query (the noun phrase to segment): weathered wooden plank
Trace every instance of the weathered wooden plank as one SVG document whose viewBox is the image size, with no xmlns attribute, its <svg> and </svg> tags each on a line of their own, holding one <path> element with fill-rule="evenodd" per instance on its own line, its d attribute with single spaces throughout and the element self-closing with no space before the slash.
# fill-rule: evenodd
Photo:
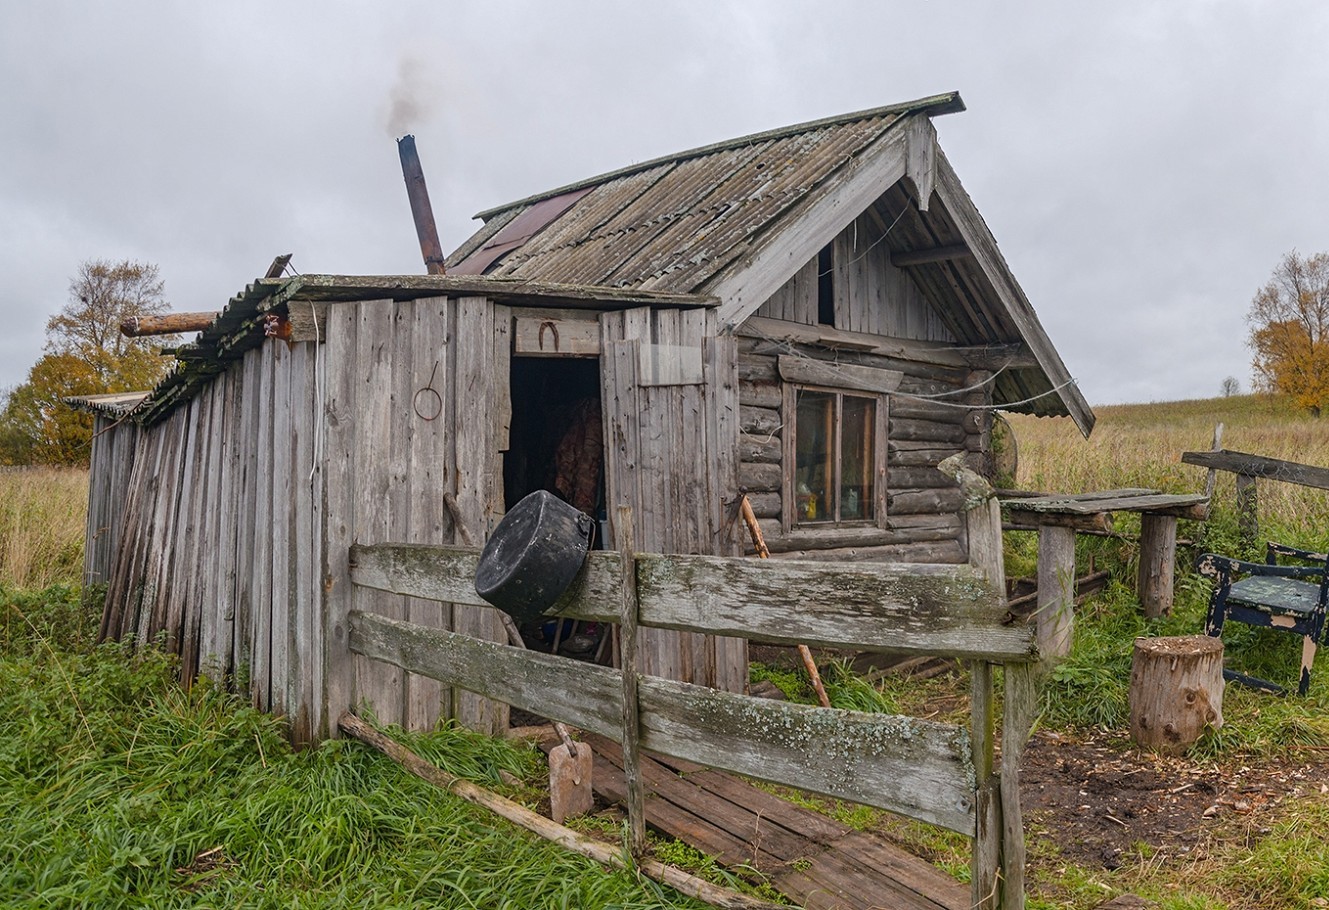
<svg viewBox="0 0 1329 910">
<path fill-rule="evenodd" d="M 1038 604 L 1036 618 L 1038 650 L 1044 658 L 1055 660 L 1070 654 L 1073 635 L 1074 612 L 1075 534 L 1074 529 L 1044 525 L 1039 530 L 1038 569 Z"/>
<path fill-rule="evenodd" d="M 714 296 L 634 289 L 529 281 L 520 279 L 459 275 L 392 275 L 382 276 L 305 274 L 292 279 L 260 280 L 255 284 L 280 289 L 266 304 L 272 308 L 292 300 L 354 301 L 368 299 L 408 300 L 423 297 L 483 295 L 488 298 L 514 304 L 527 303 L 547 307 L 553 302 L 561 307 L 618 308 L 625 306 L 712 307 L 719 303 Z"/>
<path fill-rule="evenodd" d="M 322 522 L 319 535 L 324 646 L 320 657 L 323 667 L 323 713 L 318 724 L 320 735 L 329 736 L 337 734 L 336 718 L 356 705 L 356 660 L 349 649 L 349 613 L 356 599 L 349 569 L 350 548 L 354 538 L 354 511 L 356 504 L 356 393 L 359 382 L 357 356 L 360 318 L 357 306 L 335 307 L 329 317 L 324 355 L 327 366 L 323 412 L 325 431 L 323 439 L 325 480 L 320 489 Z"/>
<path fill-rule="evenodd" d="M 803 560 L 825 562 L 862 562 L 930 564 L 962 564 L 967 561 L 965 549 L 960 540 L 952 538 L 909 541 L 873 547 L 860 547 L 851 549 L 790 551 L 774 553 L 772 558 L 778 560 Z"/>
<path fill-rule="evenodd" d="M 299 406 L 292 402 L 292 353 L 283 342 L 264 346 L 273 361 L 273 443 L 276 450 L 272 465 L 272 502 L 271 522 L 268 529 L 272 537 L 271 560 L 270 693 L 272 714 L 289 716 L 295 707 L 291 699 L 292 659 L 291 635 L 294 604 L 293 575 L 298 569 L 293 553 L 292 500 L 294 496 L 291 442 L 295 429 L 292 422 L 293 410 Z"/>
<path fill-rule="evenodd" d="M 391 471 L 393 377 L 395 302 L 388 299 L 362 301 L 356 305 L 358 319 L 354 360 L 356 398 L 349 418 L 354 429 L 353 540 L 382 539 L 392 534 L 391 486 L 393 479 Z M 400 669 L 356 657 L 356 701 L 368 701 L 382 724 L 401 724 L 403 678 Z M 395 616 L 401 608 L 399 599 L 355 587 L 354 608 Z"/>
<path fill-rule="evenodd" d="M 316 358 L 321 345 L 312 342 L 295 344 L 291 350 L 290 367 L 291 439 L 289 457 L 289 575 L 288 679 L 287 684 L 291 739 L 297 746 L 313 743 L 318 710 L 314 686 L 314 624 L 316 614 L 316 575 L 319 565 L 314 544 L 314 488 L 318 477 L 314 441 L 320 417 L 314 391 Z"/>
<path fill-rule="evenodd" d="M 445 395 L 451 398 L 450 391 L 445 385 L 440 392 L 440 400 L 430 402 L 438 407 L 439 415 L 427 420 L 433 410 L 412 411 L 408 480 L 412 491 L 407 539 L 413 542 L 435 542 L 445 540 L 452 522 L 439 491 L 446 490 L 448 431 L 452 418 L 441 399 Z M 412 390 L 430 388 L 431 380 L 442 385 L 451 374 L 447 341 L 448 304 L 446 298 L 422 298 L 415 301 L 411 316 L 410 354 L 413 370 L 410 386 Z M 409 730 L 432 730 L 441 716 L 452 715 L 451 691 L 429 677 L 412 674 L 406 677 L 405 721 Z M 407 618 L 418 626 L 446 629 L 453 627 L 451 603 L 412 598 L 407 603 Z"/>
<path fill-rule="evenodd" d="M 998 910 L 1001 895 L 999 879 L 1001 862 L 1000 850 L 1002 841 L 999 787 L 994 768 L 995 704 L 992 664 L 980 661 L 969 664 L 971 679 L 971 713 L 970 734 L 976 798 L 976 826 L 971 855 L 971 905 L 978 910 Z"/>
<path fill-rule="evenodd" d="M 958 488 L 897 492 L 888 490 L 888 515 L 899 515 L 927 513 L 945 513 L 956 512 L 964 505 L 964 493 Z"/>
<path fill-rule="evenodd" d="M 250 652 L 252 657 L 251 696 L 255 708 L 266 711 L 271 707 L 271 639 L 273 600 L 272 595 L 272 558 L 273 538 L 270 533 L 256 533 L 253 568 L 249 577 L 254 615 Z M 255 530 L 271 528 L 274 511 L 274 491 L 273 468 L 276 454 L 273 433 L 273 394 L 275 362 L 271 349 L 281 342 L 269 341 L 256 350 L 258 383 L 258 412 L 255 473 L 256 477 L 256 500 L 253 518 Z"/>
<path fill-rule="evenodd" d="M 1183 452 L 1181 459 L 1182 463 L 1254 477 L 1266 478 L 1293 484 L 1329 490 L 1329 468 L 1319 467 L 1230 450 L 1223 449 L 1216 451 L 1205 451 Z"/>
<path fill-rule="evenodd" d="M 778 359 L 778 368 L 781 378 L 787 382 L 884 393 L 895 392 L 899 387 L 903 374 L 898 371 L 878 369 L 850 364 L 840 364 L 781 354 Z"/>
<path fill-rule="evenodd" d="M 232 634 L 233 646 L 232 664 L 243 678 L 252 678 L 253 662 L 251 650 L 254 615 L 254 594 L 251 582 L 254 572 L 254 554 L 257 534 L 252 533 L 256 515 L 257 461 L 259 356 L 259 351 L 255 349 L 245 353 L 242 362 L 238 396 L 234 470 L 237 498 L 232 511 L 235 539 L 235 562 L 231 587 L 235 605 L 235 620 Z"/>
<path fill-rule="evenodd" d="M 1028 659 L 1032 654 L 1032 637 L 1028 628 L 1002 624 L 1006 613 L 1004 594 L 967 566 L 857 564 L 851 568 L 818 563 L 697 556 L 643 556 L 637 558 L 641 624 L 659 627 L 698 630 L 783 643 L 917 653 L 940 653 L 986 659 Z"/>
<path fill-rule="evenodd" d="M 1030 499 L 1018 499 L 1003 501 L 1003 505 L 1013 511 L 1072 514 L 1084 515 L 1108 511 L 1150 512 L 1159 509 L 1172 509 L 1201 504 L 1206 501 L 1204 494 L 1153 494 L 1149 495 L 1126 495 L 1114 498 L 1104 497 L 1085 499 L 1077 497 L 1042 497 Z"/>
<path fill-rule="evenodd" d="M 461 527 L 477 546 L 488 537 L 493 508 L 491 481 L 498 468 L 491 414 L 476 420 L 473 407 L 493 409 L 497 383 L 507 384 L 508 377 L 495 375 L 493 340 L 495 311 L 492 301 L 483 297 L 465 297 L 450 301 L 455 326 L 451 339 L 454 369 L 453 473 Z M 507 727 L 507 707 L 478 698 L 468 692 L 459 692 L 456 701 L 457 717 L 464 725 L 481 732 L 496 734 Z M 454 626 L 459 632 L 491 641 L 506 641 L 506 632 L 494 609 L 458 606 L 454 610 Z"/>
<path fill-rule="evenodd" d="M 905 814 L 971 835 L 975 829 L 969 735 L 960 727 L 903 717 L 830 710 L 756 699 L 647 675 L 640 679 L 643 748 L 835 798 L 843 798 Z M 436 677 L 449 684 L 469 686 L 491 697 L 619 740 L 622 677 L 619 671 L 473 639 L 357 611 L 351 615 L 353 651 Z"/>
<path fill-rule="evenodd" d="M 780 492 L 783 486 L 784 475 L 780 464 L 761 464 L 745 461 L 738 464 L 738 485 L 740 489 L 749 492 Z"/>
<path fill-rule="evenodd" d="M 965 442 L 967 433 L 964 428 L 956 423 L 935 421 L 897 418 L 893 414 L 889 423 L 889 440 L 924 441 L 936 443 L 961 444 Z"/>
<path fill-rule="evenodd" d="M 207 486 L 213 482 L 207 468 L 211 439 L 212 400 L 207 396 L 200 396 L 190 403 L 197 406 L 191 409 L 197 422 L 196 447 L 192 457 L 192 483 L 191 494 L 187 499 L 182 497 L 182 510 L 187 504 L 188 512 L 187 548 L 182 566 L 185 574 L 176 584 L 182 588 L 183 616 L 182 630 L 180 634 L 181 679 L 188 688 L 200 673 L 200 637 L 203 605 L 200 591 L 202 576 L 201 566 L 208 548 L 205 525 L 207 510 Z"/>
</svg>

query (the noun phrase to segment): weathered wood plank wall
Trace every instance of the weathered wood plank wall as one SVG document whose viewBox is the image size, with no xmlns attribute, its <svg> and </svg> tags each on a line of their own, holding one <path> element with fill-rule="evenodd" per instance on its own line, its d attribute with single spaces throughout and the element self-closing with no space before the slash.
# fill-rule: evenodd
<svg viewBox="0 0 1329 910">
<path fill-rule="evenodd" d="M 385 721 L 428 729 L 445 711 L 490 732 L 507 726 L 507 707 L 473 695 L 454 697 L 434 681 L 349 655 L 344 617 L 354 607 L 480 638 L 503 639 L 502 625 L 492 609 L 442 605 L 351 587 L 345 553 L 358 540 L 462 543 L 444 494 L 451 494 L 467 527 L 467 540 L 481 543 L 502 506 L 499 445 L 505 446 L 506 345 L 494 342 L 496 318 L 505 328 L 509 317 L 485 299 L 344 302 L 328 307 L 317 340 L 293 344 L 271 341 L 229 364 L 197 396 L 151 428 L 123 424 L 98 445 L 99 472 L 88 524 L 96 543 L 85 569 L 109 581 L 102 635 L 145 643 L 163 635 L 167 647 L 180 654 L 183 681 L 199 676 L 247 680 L 254 706 L 289 718 L 296 743 L 329 735 L 338 713 L 364 701 Z M 479 352 L 470 360 L 457 355 L 461 348 Z"/>
<path fill-rule="evenodd" d="M 99 444 L 93 446 L 89 471 L 89 499 L 86 529 L 83 581 L 85 587 L 108 583 L 115 554 L 119 544 L 119 534 L 126 503 L 126 495 L 134 463 L 133 456 L 140 434 L 138 426 L 132 423 L 117 423 L 118 419 L 99 414 L 94 417 L 93 432 Z"/>
</svg>

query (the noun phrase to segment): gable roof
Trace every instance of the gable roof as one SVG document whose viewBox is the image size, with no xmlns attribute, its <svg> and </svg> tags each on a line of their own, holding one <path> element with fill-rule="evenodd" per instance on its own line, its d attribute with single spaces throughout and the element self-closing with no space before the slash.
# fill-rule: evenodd
<svg viewBox="0 0 1329 910">
<path fill-rule="evenodd" d="M 486 224 L 447 259 L 448 273 L 718 296 L 721 322 L 732 327 L 746 319 L 818 251 L 866 210 L 878 213 L 892 254 L 916 253 L 905 267 L 961 345 L 1023 343 L 1033 363 L 1002 371 L 995 383 L 996 403 L 1041 415 L 1069 414 L 1087 436 L 1094 417 L 999 252 L 994 239 L 937 146 L 929 117 L 965 110 L 958 93 L 953 92 L 752 135 L 644 162 L 479 213 Z"/>
</svg>

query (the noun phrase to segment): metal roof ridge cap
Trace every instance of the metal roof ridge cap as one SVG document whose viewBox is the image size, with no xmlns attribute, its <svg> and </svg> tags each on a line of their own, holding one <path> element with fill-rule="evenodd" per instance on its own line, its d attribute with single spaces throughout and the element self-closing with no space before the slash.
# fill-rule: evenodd
<svg viewBox="0 0 1329 910">
<path fill-rule="evenodd" d="M 472 217 L 486 221 L 506 211 L 633 174 L 652 168 L 755 143 L 783 138 L 823 127 L 852 122 L 893 114 L 926 113 L 929 117 L 961 112 L 967 109 L 957 90 L 910 101 L 823 118 L 746 135 L 662 156 L 590 177 L 478 212 Z"/>
</svg>

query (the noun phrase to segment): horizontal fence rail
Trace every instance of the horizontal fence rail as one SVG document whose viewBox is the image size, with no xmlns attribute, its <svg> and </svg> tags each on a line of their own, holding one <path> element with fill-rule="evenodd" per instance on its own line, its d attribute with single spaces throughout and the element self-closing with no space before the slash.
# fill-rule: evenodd
<svg viewBox="0 0 1329 910">
<path fill-rule="evenodd" d="M 1003 593 L 967 565 L 855 564 L 642 554 L 635 557 L 639 622 L 642 626 L 712 633 L 778 643 L 874 651 L 939 655 L 996 662 L 1031 661 L 1035 656 L 1033 628 L 1010 618 Z M 382 544 L 354 546 L 351 552 L 351 578 L 357 585 L 450 603 L 488 606 L 473 589 L 479 551 L 469 548 L 424 545 Z M 593 552 L 570 589 L 549 613 L 572 619 L 617 623 L 623 564 L 618 553 Z"/>
<path fill-rule="evenodd" d="M 763 700 L 654 677 L 643 677 L 639 683 L 642 748 L 830 797 L 845 799 L 917 818 L 971 836 L 975 836 L 974 775 L 968 731 L 963 727 L 896 716 L 824 710 L 810 706 Z M 366 613 L 351 613 L 351 651 L 621 741 L 622 674 L 616 670 L 498 644 Z"/>
</svg>

